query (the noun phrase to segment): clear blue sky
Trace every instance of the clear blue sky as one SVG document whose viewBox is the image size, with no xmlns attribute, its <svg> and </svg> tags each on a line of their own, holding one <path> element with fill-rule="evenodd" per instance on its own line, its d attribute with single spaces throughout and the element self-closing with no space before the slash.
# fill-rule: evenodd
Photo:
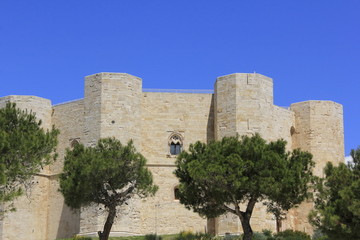
<svg viewBox="0 0 360 240">
<path fill-rule="evenodd" d="M 35 0 L 0 0 L 0 96 L 15 94 L 35 95 L 50 99 L 54 104 L 83 97 L 83 77 L 98 72 L 125 72 L 141 77 L 145 88 L 212 89 L 216 77 L 236 72 L 258 72 L 274 79 L 275 105 L 288 106 L 292 103 L 307 100 L 332 100 L 344 105 L 345 139 L 346 155 L 360 144 L 359 104 L 360 98 L 360 0 L 180 0 Z"/>
</svg>

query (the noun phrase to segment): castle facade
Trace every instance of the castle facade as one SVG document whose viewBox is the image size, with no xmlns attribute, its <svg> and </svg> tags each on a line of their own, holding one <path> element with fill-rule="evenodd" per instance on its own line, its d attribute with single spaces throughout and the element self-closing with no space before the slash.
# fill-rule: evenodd
<svg viewBox="0 0 360 240">
<path fill-rule="evenodd" d="M 15 203 L 17 211 L 6 215 L 0 222 L 0 240 L 50 240 L 72 236 L 76 234 L 94 236 L 102 229 L 106 214 L 100 205 L 73 211 L 65 205 L 59 189 L 58 177 L 62 170 L 65 149 L 79 142 L 89 146 L 94 145 L 99 138 L 114 137 L 125 143 L 132 138 L 136 147 L 148 160 L 148 168 L 152 171 L 155 184 L 159 185 L 159 190 L 155 196 L 147 199 L 135 199 L 120 208 L 111 235 L 143 235 L 151 233 L 164 234 L 178 233 L 183 230 L 198 232 L 210 231 L 219 234 L 242 232 L 240 223 L 236 216 L 228 214 L 215 219 L 207 220 L 184 208 L 177 199 L 176 190 L 178 182 L 173 174 L 177 153 L 196 141 L 207 142 L 220 139 L 225 136 L 259 134 L 267 140 L 286 139 L 288 150 L 299 148 L 312 153 L 316 162 L 315 175 L 323 176 L 322 170 L 328 160 L 337 163 L 344 161 L 343 110 L 341 105 L 331 101 L 308 101 L 296 103 L 287 108 L 273 105 L 273 80 L 260 74 L 239 73 L 218 77 L 213 92 L 170 92 L 142 91 L 142 79 L 125 73 L 100 73 L 85 77 L 85 94 L 83 99 L 52 105 L 50 100 L 33 96 L 8 96 L 0 98 L 0 107 L 4 107 L 7 101 L 15 102 L 19 108 L 32 110 L 43 123 L 43 128 L 49 128 L 53 125 L 60 130 L 58 150 L 59 158 L 55 163 L 45 169 L 33 179 L 35 184 L 30 197 L 21 197 Z M 291 210 L 283 224 L 284 228 L 310 232 L 311 228 L 306 216 L 313 205 L 309 202 L 303 204 L 297 209 Z M 266 212 L 266 208 L 257 203 L 251 222 L 254 231 L 265 229 L 275 230 L 276 225 L 274 217 Z"/>
</svg>

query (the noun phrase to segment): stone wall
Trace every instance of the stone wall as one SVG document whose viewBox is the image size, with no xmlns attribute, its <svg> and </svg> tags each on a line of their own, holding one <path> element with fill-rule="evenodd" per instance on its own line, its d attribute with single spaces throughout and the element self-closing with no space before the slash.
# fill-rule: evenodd
<svg viewBox="0 0 360 240">
<path fill-rule="evenodd" d="M 49 210 L 48 205 L 49 179 L 48 180 L 49 168 L 45 168 L 41 173 L 34 177 L 33 182 L 34 184 L 28 196 L 24 195 L 19 198 L 13 203 L 17 210 L 16 212 L 9 212 L 1 221 L 1 225 L 3 226 L 2 233 L 0 237 L 1 240 L 10 240 L 47 239 L 47 225 L 49 224 L 47 215 Z M 42 120 L 42 126 L 46 129 L 51 128 L 51 103 L 49 100 L 33 96 L 10 96 L 6 97 L 0 98 L 0 108 L 4 107 L 7 101 L 14 102 L 18 108 L 36 113 L 37 119 Z"/>
<path fill-rule="evenodd" d="M 273 80 L 260 74 L 252 74 L 238 73 L 220 77 L 216 81 L 214 94 L 142 92 L 142 79 L 123 73 L 98 73 L 85 78 L 85 99 L 57 105 L 52 107 L 49 100 L 30 96 L 11 96 L 0 98 L 0 107 L 4 106 L 6 101 L 17 101 L 18 107 L 32 109 L 43 122 L 44 128 L 50 128 L 53 123 L 60 131 L 58 150 L 59 158 L 57 162 L 43 170 L 35 179 L 36 184 L 32 192 L 31 201 L 24 196 L 16 201 L 18 211 L 10 214 L 0 222 L 0 240 L 24 239 L 41 240 L 69 237 L 76 233 L 96 236 L 96 232 L 102 229 L 106 215 L 102 206 L 93 206 L 73 212 L 64 204 L 62 196 L 58 191 L 58 177 L 62 170 L 65 151 L 75 140 L 92 147 L 100 137 L 116 137 L 124 144 L 132 138 L 136 147 L 148 160 L 148 167 L 153 173 L 154 181 L 159 187 L 158 193 L 153 197 L 145 199 L 135 198 L 119 209 L 119 214 L 112 229 L 112 235 L 133 235 L 153 233 L 163 234 L 176 233 L 183 230 L 204 231 L 214 228 L 220 234 L 241 232 L 241 225 L 236 216 L 230 214 L 222 216 L 207 224 L 207 220 L 184 208 L 174 196 L 174 190 L 178 183 L 174 175 L 176 156 L 170 155 L 169 144 L 174 133 L 179 136 L 183 149 L 188 149 L 189 145 L 197 141 L 207 142 L 227 136 L 260 133 L 266 140 L 270 141 L 282 138 L 288 142 L 288 150 L 300 148 L 311 152 L 317 165 L 315 171 L 316 175 L 322 176 L 322 169 L 328 160 L 336 163 L 343 161 L 344 155 L 343 119 L 342 106 L 330 101 L 312 101 L 296 103 L 289 108 L 284 108 L 273 105 Z M 307 221 L 307 214 L 313 203 L 305 203 L 298 209 L 291 210 L 283 227 L 310 232 L 311 228 Z M 270 229 L 275 230 L 275 221 L 272 215 L 267 214 L 262 204 L 257 203 L 251 222 L 254 230 Z"/>
<path fill-rule="evenodd" d="M 344 141 L 343 118 L 343 112 L 342 105 L 331 101 L 306 101 L 304 102 L 296 103 L 292 104 L 290 108 L 295 114 L 295 121 L 293 135 L 294 142 L 293 145 L 294 148 L 300 148 L 313 154 L 313 159 L 316 164 L 314 170 L 314 174 L 321 177 L 324 176 L 323 170 L 327 162 L 331 162 L 336 165 L 339 163 L 344 161 Z M 308 221 L 307 217 L 310 211 L 313 207 L 313 203 L 309 201 L 301 204 L 298 209 L 291 210 L 284 226 L 302 231 L 312 232 L 312 228 Z"/>
<path fill-rule="evenodd" d="M 256 133 L 260 133 L 263 137 L 267 138 L 269 135 L 267 131 L 271 125 L 270 119 L 273 107 L 273 86 L 272 79 L 259 74 L 253 74 L 238 73 L 234 74 L 218 77 L 215 86 L 215 131 L 216 139 L 220 139 L 225 136 L 229 136 L 237 134 L 241 136 Z"/>
<path fill-rule="evenodd" d="M 53 123 L 56 128 L 60 129 L 60 134 L 58 138 L 58 142 L 57 152 L 59 155 L 58 160 L 50 166 L 51 174 L 49 181 L 50 186 L 49 191 L 49 207 L 48 218 L 50 223 L 57 223 L 48 225 L 48 239 L 57 239 L 72 236 L 79 233 L 79 211 L 72 211 L 64 202 L 62 194 L 58 191 L 59 187 L 58 176 L 62 172 L 66 148 L 71 148 L 71 145 L 77 142 L 81 143 L 83 141 L 84 117 L 84 100 L 78 100 L 72 102 L 56 105 L 53 108 Z"/>
<path fill-rule="evenodd" d="M 343 117 L 343 112 L 342 105 L 331 101 L 307 101 L 305 102 L 295 103 L 291 105 L 291 109 L 295 112 L 296 119 L 295 130 L 295 147 L 311 152 L 316 162 L 315 175 L 319 176 L 323 176 L 323 169 L 328 161 L 331 161 L 336 164 L 344 161 L 344 140 Z"/>
<path fill-rule="evenodd" d="M 142 136 L 141 141 L 143 154 L 148 160 L 148 165 L 154 176 L 154 181 L 159 187 L 159 191 L 151 201 L 144 203 L 142 207 L 141 216 L 143 225 L 142 230 L 143 234 L 153 232 L 156 226 L 158 233 L 174 233 L 182 230 L 205 231 L 207 221 L 196 214 L 184 208 L 178 201 L 174 199 L 174 188 L 179 184 L 174 174 L 176 156 L 171 155 L 169 149 L 169 137 L 174 133 L 179 134 L 182 139 L 183 149 L 188 149 L 189 145 L 197 141 L 207 142 L 214 139 L 213 130 L 213 94 L 175 93 L 166 93 L 144 92 L 142 100 L 142 122 L 141 120 Z"/>
<path fill-rule="evenodd" d="M 85 82 L 85 114 L 84 137 L 84 143 L 87 145 L 93 145 L 101 138 L 110 137 L 114 137 L 118 139 L 124 144 L 132 139 L 137 150 L 141 150 L 140 138 L 141 132 L 141 109 L 142 81 L 141 79 L 131 75 L 123 73 L 100 73 L 91 76 L 87 76 Z M 102 229 L 103 222 L 105 221 L 105 215 L 100 213 L 103 211 L 98 207 L 90 207 L 81 210 L 80 231 L 90 233 L 96 232 Z M 128 220 L 127 225 L 132 225 L 133 221 Z"/>
<path fill-rule="evenodd" d="M 175 132 L 183 137 L 183 148 L 188 149 L 190 143 L 198 141 L 206 142 L 214 139 L 213 130 L 214 127 L 213 122 L 213 94 L 173 93 L 162 93 L 144 92 L 142 100 L 142 114 L 141 125 L 142 133 L 141 144 L 143 155 L 149 160 L 148 164 L 168 164 L 173 165 L 175 160 L 175 156 L 171 157 L 168 143 L 170 135 Z"/>
<path fill-rule="evenodd" d="M 84 143 L 93 144 L 99 136 L 104 137 L 113 136 L 121 140 L 124 144 L 132 138 L 137 149 L 141 151 L 148 160 L 148 165 L 154 176 L 154 182 L 159 186 L 159 190 L 155 197 L 144 200 L 136 199 L 119 210 L 120 213 L 112 229 L 112 235 L 131 234 L 145 234 L 151 232 L 168 233 L 177 230 L 189 230 L 204 231 L 206 226 L 206 220 L 187 210 L 174 199 L 174 191 L 177 181 L 173 174 L 175 157 L 169 155 L 169 136 L 175 132 L 181 135 L 183 139 L 183 148 L 188 148 L 189 144 L 198 140 L 203 141 L 213 140 L 213 106 L 212 94 L 160 93 L 142 92 L 141 79 L 127 74 L 102 73 L 86 77 L 85 97 L 85 128 Z M 85 235 L 93 235 L 102 228 L 106 216 L 99 207 L 90 207 L 81 210 L 80 232 Z M 182 221 L 186 216 L 190 217 L 194 221 Z M 156 216 L 159 214 L 164 215 L 164 208 L 168 217 Z"/>
<path fill-rule="evenodd" d="M 237 73 L 220 77 L 217 79 L 215 87 L 215 125 L 216 139 L 218 140 L 225 136 L 244 135 L 251 135 L 258 133 L 268 141 L 273 141 L 282 138 L 288 142 L 287 148 L 291 151 L 292 143 L 292 139 L 290 130 L 294 122 L 294 113 L 290 110 L 273 105 L 273 84 L 272 79 L 260 74 L 241 74 Z M 273 216 L 266 213 L 266 207 L 261 203 L 257 203 L 254 210 L 251 222 L 254 231 L 260 231 L 263 229 L 270 229 L 274 231 L 276 224 Z M 237 216 L 230 214 L 226 214 L 216 219 L 214 228 L 218 229 L 218 234 L 233 233 L 238 233 L 242 232 L 241 224 Z"/>
</svg>

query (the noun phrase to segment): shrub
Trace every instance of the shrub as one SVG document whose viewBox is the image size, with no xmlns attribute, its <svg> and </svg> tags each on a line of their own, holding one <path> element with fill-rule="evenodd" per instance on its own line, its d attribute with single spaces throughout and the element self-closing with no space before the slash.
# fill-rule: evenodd
<svg viewBox="0 0 360 240">
<path fill-rule="evenodd" d="M 272 239 L 267 237 L 264 233 L 254 232 L 253 233 L 252 240 L 274 240 Z M 236 239 L 242 240 L 243 238 L 243 234 L 241 236 L 237 236 L 238 238 Z"/>
<path fill-rule="evenodd" d="M 183 231 L 179 233 L 180 234 L 176 236 L 174 240 L 200 240 L 198 239 L 205 240 L 212 240 L 212 236 L 210 234 L 202 233 L 195 233 L 195 234 L 191 232 L 187 231 Z"/>
<path fill-rule="evenodd" d="M 267 240 L 267 236 L 263 233 L 255 232 L 254 231 L 252 240 Z"/>
<path fill-rule="evenodd" d="M 76 236 L 75 236 L 69 240 L 92 240 L 92 238 L 90 237 Z"/>
<path fill-rule="evenodd" d="M 149 234 L 145 235 L 144 239 L 147 240 L 162 240 L 162 236 L 158 236 L 157 234 Z"/>
<path fill-rule="evenodd" d="M 230 235 L 225 235 L 223 239 L 224 240 L 241 240 L 242 238 L 242 236 L 236 235 L 232 235 L 228 234 Z"/>
<path fill-rule="evenodd" d="M 312 238 L 314 240 L 328 240 L 328 237 L 319 230 L 315 230 L 313 235 Z"/>
<path fill-rule="evenodd" d="M 183 231 L 179 233 L 175 238 L 175 240 L 194 240 L 195 238 L 195 234 L 191 232 L 185 231 Z"/>
<path fill-rule="evenodd" d="M 267 229 L 263 229 L 265 230 L 262 230 L 263 235 L 265 235 L 267 237 L 272 237 L 272 231 Z"/>
<path fill-rule="evenodd" d="M 303 232 L 300 231 L 286 230 L 285 231 L 274 234 L 274 236 L 275 240 L 311 240 L 311 237 L 307 234 Z"/>
</svg>

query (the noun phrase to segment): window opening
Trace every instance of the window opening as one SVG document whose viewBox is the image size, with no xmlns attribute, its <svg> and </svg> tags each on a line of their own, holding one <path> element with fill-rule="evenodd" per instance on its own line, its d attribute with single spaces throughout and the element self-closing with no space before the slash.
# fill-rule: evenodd
<svg viewBox="0 0 360 240">
<path fill-rule="evenodd" d="M 170 151 L 171 155 L 176 155 L 180 154 L 181 150 L 181 146 L 178 142 L 177 144 L 171 143 L 170 147 Z"/>
<path fill-rule="evenodd" d="M 72 139 L 71 141 L 70 139 L 70 144 L 71 148 L 73 148 L 80 143 L 79 142 L 77 139 Z"/>
<path fill-rule="evenodd" d="M 179 189 L 180 188 L 176 187 L 174 189 L 174 198 L 175 200 L 179 200 Z"/>
<path fill-rule="evenodd" d="M 174 134 L 170 137 L 169 141 L 170 153 L 172 155 L 177 155 L 181 153 L 182 149 L 182 139 L 178 134 Z"/>
</svg>

